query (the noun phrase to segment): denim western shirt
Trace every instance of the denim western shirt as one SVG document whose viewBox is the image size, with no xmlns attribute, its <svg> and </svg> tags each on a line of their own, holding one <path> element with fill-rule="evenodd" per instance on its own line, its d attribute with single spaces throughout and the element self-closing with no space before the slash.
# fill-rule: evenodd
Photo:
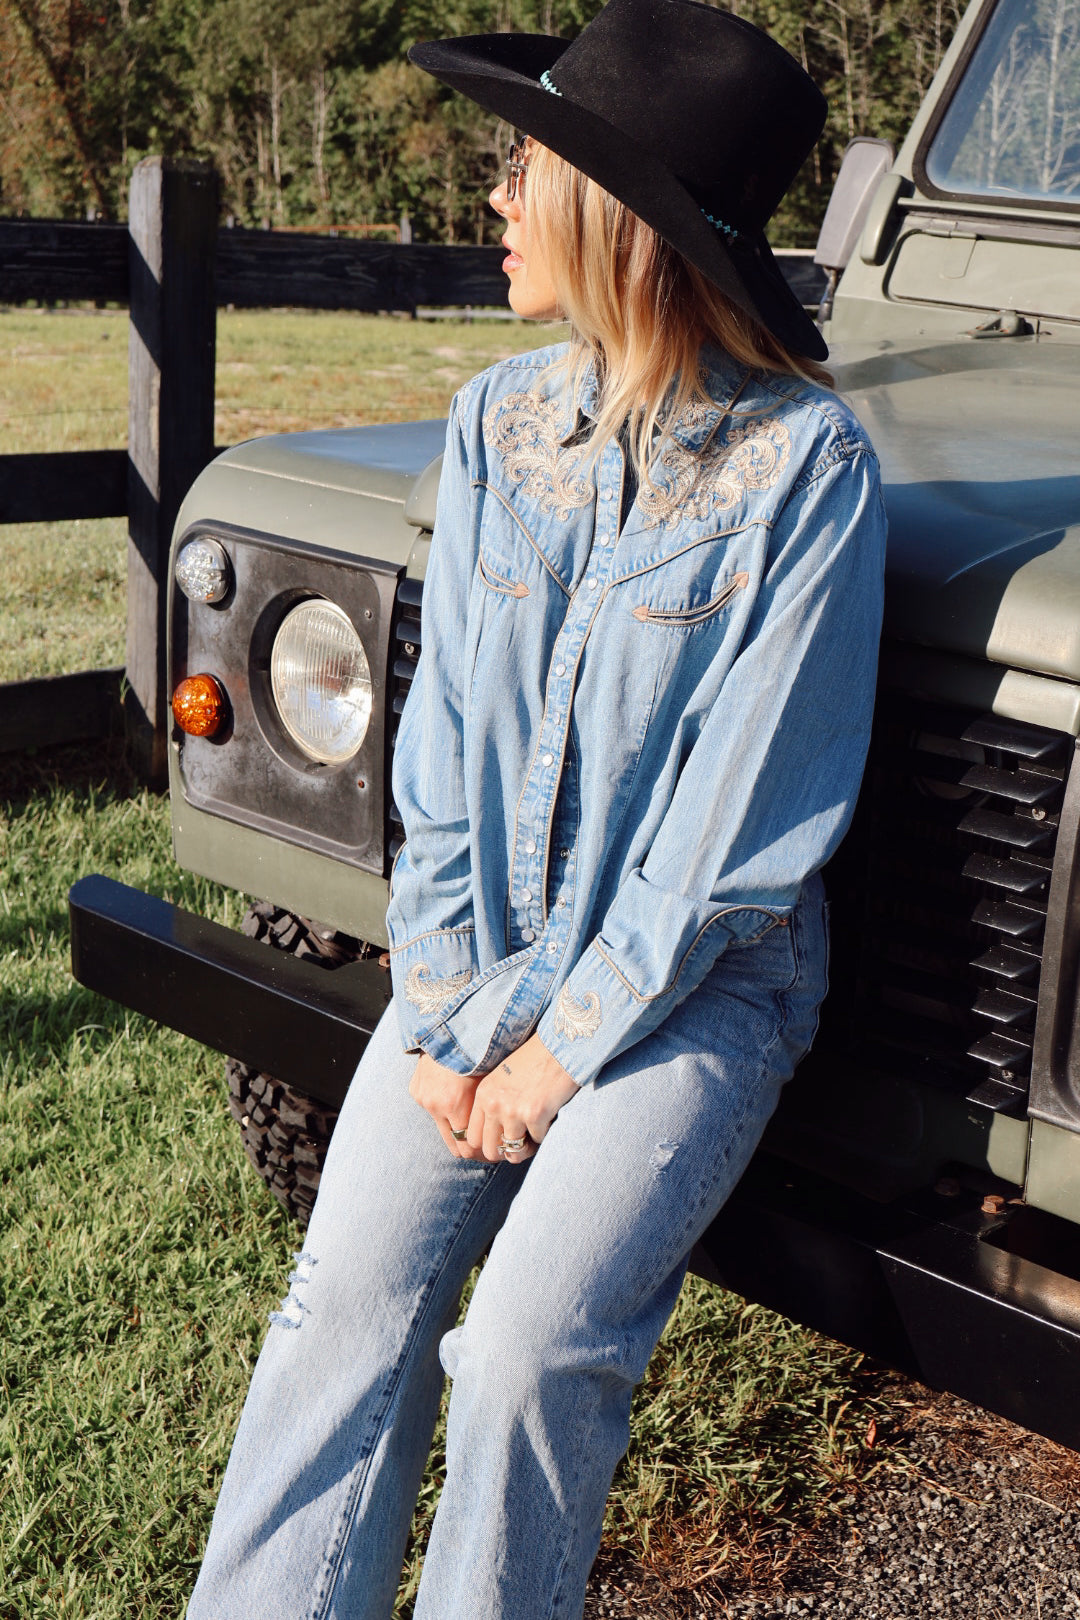
<svg viewBox="0 0 1080 1620">
<path fill-rule="evenodd" d="M 743 949 L 790 917 L 805 879 L 828 859 L 850 820 L 868 745 L 882 604 L 885 521 L 876 458 L 859 423 L 835 395 L 791 377 L 746 371 L 718 349 L 704 352 L 709 403 L 686 407 L 620 523 L 626 466 L 618 438 L 586 469 L 574 447 L 597 404 L 592 375 L 575 401 L 552 365 L 563 351 L 552 348 L 506 360 L 471 380 L 452 403 L 424 596 L 422 657 L 399 724 L 392 783 L 407 835 L 392 878 L 388 918 L 393 982 L 403 1044 L 463 1074 L 486 1073 L 534 1031 L 579 1085 L 660 1024 L 727 950 Z"/>
</svg>

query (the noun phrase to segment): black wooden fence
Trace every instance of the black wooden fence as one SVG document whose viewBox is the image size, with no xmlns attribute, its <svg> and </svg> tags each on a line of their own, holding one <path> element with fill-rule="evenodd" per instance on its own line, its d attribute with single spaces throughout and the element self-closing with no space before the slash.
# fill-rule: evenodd
<svg viewBox="0 0 1080 1620">
<path fill-rule="evenodd" d="M 419 305 L 456 306 L 497 304 L 506 298 L 499 248 L 451 248 L 219 229 L 217 177 L 205 166 L 150 158 L 133 173 L 128 227 L 0 220 L 0 303 L 48 300 L 125 302 L 129 308 L 129 449 L 0 456 L 0 524 L 127 516 L 129 533 L 126 667 L 0 684 L 0 751 L 98 737 L 119 725 L 121 690 L 136 765 L 147 780 L 162 781 L 168 732 L 165 639 L 168 552 L 172 527 L 185 490 L 214 453 L 213 433 L 216 312 L 218 305 L 414 311 Z"/>
<path fill-rule="evenodd" d="M 132 173 L 129 226 L 0 220 L 0 303 L 58 300 L 120 302 L 129 306 L 129 425 L 128 449 L 0 455 L 0 524 L 127 516 L 129 537 L 126 666 L 0 684 L 0 752 L 101 737 L 125 722 L 136 767 L 148 781 L 165 779 L 168 706 L 165 623 L 170 535 L 183 495 L 213 453 L 216 309 L 221 305 L 415 312 L 419 305 L 456 307 L 505 304 L 505 283 L 498 247 L 447 247 L 218 229 L 218 179 L 207 166 L 149 157 Z M 816 296 L 815 268 L 805 259 L 787 260 L 785 269 L 807 303 Z"/>
</svg>

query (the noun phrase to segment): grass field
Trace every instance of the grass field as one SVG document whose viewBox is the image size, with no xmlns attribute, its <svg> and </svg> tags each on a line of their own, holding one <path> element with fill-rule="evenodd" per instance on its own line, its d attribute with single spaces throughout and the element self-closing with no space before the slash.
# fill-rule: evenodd
<svg viewBox="0 0 1080 1620">
<path fill-rule="evenodd" d="M 338 313 L 284 311 L 226 312 L 219 312 L 215 440 L 222 445 L 267 433 L 444 416 L 453 390 L 485 365 L 547 339 L 525 323 L 497 321 L 423 321 Z M 0 527 L 5 584 L 0 641 L 0 681 L 124 662 L 126 540 L 123 520 Z M 127 323 L 126 311 L 0 309 L 0 453 L 122 447 L 127 441 Z"/>
<path fill-rule="evenodd" d="M 266 1315 L 281 1299 L 297 1234 L 248 1167 L 226 1108 L 220 1058 L 77 987 L 69 976 L 65 892 L 76 876 L 99 869 L 235 926 L 241 899 L 178 870 L 170 859 L 167 802 L 130 786 L 118 755 L 73 748 L 42 759 L 0 760 L 0 1303 L 0 1618 L 10 1620 L 125 1620 L 181 1616 Z M 844 1504 L 851 1485 L 883 1456 L 863 1444 L 877 1397 L 856 1356 L 718 1290 L 690 1281 L 635 1402 L 632 1443 L 611 1498 L 604 1546 L 642 1558 L 687 1591 L 709 1571 L 778 1566 L 814 1517 Z M 275 427 L 441 414 L 452 386 L 497 354 L 526 345 L 528 329 L 286 315 L 222 316 L 219 439 Z M 123 319 L 109 314 L 54 315 L 0 314 L 0 409 L 4 449 L 123 442 Z M 122 587 L 115 536 L 86 537 L 76 526 L 59 533 L 0 531 L 10 567 L 2 621 L 4 658 L 68 668 L 122 654 L 122 623 L 110 596 Z M 407 1616 L 441 1466 L 438 1440 L 422 1495 L 398 1611 Z M 65 557 L 41 609 L 41 567 L 53 543 Z M 35 611 L 44 614 L 40 643 L 23 640 Z M 12 567 L 23 570 L 23 595 L 11 589 Z"/>
</svg>

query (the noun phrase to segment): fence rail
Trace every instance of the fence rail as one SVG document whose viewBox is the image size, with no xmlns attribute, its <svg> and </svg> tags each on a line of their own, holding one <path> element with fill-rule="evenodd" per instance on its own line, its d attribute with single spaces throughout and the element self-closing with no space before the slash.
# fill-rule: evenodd
<svg viewBox="0 0 1080 1620">
<path fill-rule="evenodd" d="M 218 305 L 246 308 L 280 305 L 321 309 L 411 311 L 422 305 L 456 306 L 504 303 L 506 281 L 500 267 L 505 253 L 499 247 L 423 245 L 229 228 L 217 230 L 215 260 Z M 129 229 L 121 225 L 89 225 L 47 221 L 0 221 L 0 303 L 64 300 L 128 303 L 130 294 Z"/>
<path fill-rule="evenodd" d="M 408 244 L 218 228 L 218 178 L 205 165 L 149 157 L 133 171 L 128 226 L 0 219 L 0 303 L 95 301 L 126 304 L 130 311 L 128 449 L 0 455 L 0 524 L 127 516 L 129 529 L 126 667 L 0 684 L 0 752 L 99 737 L 117 729 L 121 707 L 135 766 L 147 780 L 159 784 L 165 779 L 168 728 L 165 614 L 170 536 L 183 494 L 214 453 L 213 436 L 216 308 L 292 307 L 362 311 L 416 311 L 419 306 L 465 307 L 505 304 L 502 248 Z M 780 256 L 786 277 L 804 303 L 817 302 L 822 275 L 807 256 Z"/>
</svg>

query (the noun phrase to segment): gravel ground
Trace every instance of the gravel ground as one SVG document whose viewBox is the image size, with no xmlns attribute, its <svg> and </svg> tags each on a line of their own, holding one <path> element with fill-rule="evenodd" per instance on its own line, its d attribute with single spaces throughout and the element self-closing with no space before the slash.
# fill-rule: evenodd
<svg viewBox="0 0 1080 1620">
<path fill-rule="evenodd" d="M 648 1616 L 657 1620 L 762 1620 L 791 1616 L 835 1620 L 1065 1620 L 1080 1616 L 1080 1456 L 956 1400 L 891 1377 L 885 1382 L 886 1414 L 880 1421 L 879 1457 L 842 1511 L 799 1535 L 794 1545 L 752 1548 L 745 1558 L 750 1578 L 707 1577 L 690 1588 L 665 1580 L 663 1570 L 648 1570 L 624 1553 L 602 1550 L 590 1580 L 586 1620 Z"/>
</svg>

